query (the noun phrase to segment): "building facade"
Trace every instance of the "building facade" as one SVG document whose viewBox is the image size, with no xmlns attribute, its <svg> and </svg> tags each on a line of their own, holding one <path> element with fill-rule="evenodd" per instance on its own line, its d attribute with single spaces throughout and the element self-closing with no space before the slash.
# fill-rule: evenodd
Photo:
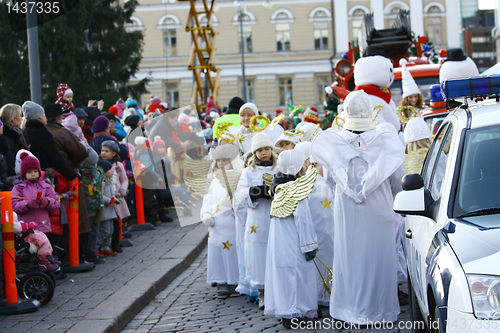
<svg viewBox="0 0 500 333">
<path fill-rule="evenodd" d="M 332 83 L 331 67 L 348 49 L 348 42 L 356 39 L 364 14 L 374 12 L 375 28 L 381 29 L 390 27 L 400 9 L 410 10 L 412 29 L 416 35 L 428 35 L 437 48 L 460 47 L 460 20 L 448 19 L 458 16 L 454 0 L 334 0 L 270 0 L 271 8 L 264 6 L 262 0 L 243 0 L 243 29 L 240 29 L 239 16 L 233 0 L 217 0 L 213 20 L 214 30 L 219 32 L 216 56 L 216 66 L 221 69 L 219 100 L 220 105 L 226 105 L 232 97 L 243 95 L 241 47 L 245 49 L 245 67 L 247 100 L 255 102 L 264 114 L 274 114 L 277 109 L 287 110 L 287 104 L 322 107 L 325 87 Z M 192 43 L 190 34 L 185 30 L 190 7 L 189 2 L 170 0 L 140 0 L 128 29 L 142 29 L 145 35 L 143 57 L 136 79 L 150 78 L 149 91 L 171 105 L 180 106 L 189 105 L 192 93 L 193 77 L 187 66 Z M 144 106 L 149 103 L 149 95 L 143 95 L 141 101 Z M 242 33 L 244 43 L 240 44 Z M 207 19 L 199 16 L 202 21 Z"/>
</svg>

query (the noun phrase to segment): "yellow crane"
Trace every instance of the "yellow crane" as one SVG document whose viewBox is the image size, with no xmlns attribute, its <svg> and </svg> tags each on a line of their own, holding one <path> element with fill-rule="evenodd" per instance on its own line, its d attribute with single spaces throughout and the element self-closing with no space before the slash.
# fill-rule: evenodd
<svg viewBox="0 0 500 333">
<path fill-rule="evenodd" d="M 185 30 L 191 33 L 193 43 L 188 64 L 188 69 L 192 70 L 195 82 L 191 98 L 191 104 L 196 104 L 199 113 L 204 111 L 206 98 L 211 94 L 214 98 L 215 104 L 219 105 L 218 100 L 218 96 L 220 80 L 220 69 L 217 69 L 215 63 L 215 56 L 218 34 L 213 30 L 212 19 L 215 0 L 180 0 L 178 1 L 190 2 L 190 10 Z M 206 92 L 204 88 L 205 84 L 202 81 L 202 72 L 208 84 L 208 96 L 205 96 Z M 200 17 L 206 16 L 206 20 L 202 25 Z M 196 2 L 203 4 L 196 9 Z M 197 97 L 199 102 L 196 103 Z"/>
</svg>

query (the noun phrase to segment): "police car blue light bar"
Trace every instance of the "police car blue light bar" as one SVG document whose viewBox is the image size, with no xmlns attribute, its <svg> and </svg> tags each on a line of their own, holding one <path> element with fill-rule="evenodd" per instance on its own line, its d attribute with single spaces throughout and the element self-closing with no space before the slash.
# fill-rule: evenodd
<svg viewBox="0 0 500 333">
<path fill-rule="evenodd" d="M 441 91 L 441 87 L 439 84 L 435 84 L 430 87 L 430 102 L 439 102 L 444 101 L 443 95 L 442 95 Z"/>
<path fill-rule="evenodd" d="M 446 80 L 441 83 L 441 90 L 446 99 L 452 99 L 462 97 L 485 97 L 500 94 L 500 75 L 491 75 L 487 76 L 480 76 Z"/>
</svg>

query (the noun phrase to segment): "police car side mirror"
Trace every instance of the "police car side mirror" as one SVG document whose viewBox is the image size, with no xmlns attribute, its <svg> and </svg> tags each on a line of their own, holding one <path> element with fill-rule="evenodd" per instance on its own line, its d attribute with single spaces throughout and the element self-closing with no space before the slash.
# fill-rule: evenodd
<svg viewBox="0 0 500 333">
<path fill-rule="evenodd" d="M 394 203 L 393 208 L 395 212 L 404 215 L 417 215 L 432 218 L 430 207 L 434 201 L 432 198 L 429 190 L 424 188 L 424 184 L 422 176 L 419 174 L 407 174 L 402 179 L 402 183 L 403 191 L 397 194 Z"/>
</svg>

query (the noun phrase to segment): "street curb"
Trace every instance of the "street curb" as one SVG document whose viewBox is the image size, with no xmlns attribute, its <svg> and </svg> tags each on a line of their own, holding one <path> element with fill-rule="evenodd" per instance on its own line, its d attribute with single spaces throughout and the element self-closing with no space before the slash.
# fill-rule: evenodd
<svg viewBox="0 0 500 333">
<path fill-rule="evenodd" d="M 92 332 L 115 333 L 120 332 L 136 315 L 154 299 L 157 294 L 164 289 L 191 264 L 198 255 L 206 246 L 208 239 L 208 234 L 206 226 L 201 223 L 198 226 L 189 232 L 168 252 L 161 258 L 123 286 L 107 299 L 91 311 L 80 321 L 66 332 L 76 333 L 81 332 L 83 333 Z M 188 255 L 183 255 L 188 251 Z"/>
</svg>

